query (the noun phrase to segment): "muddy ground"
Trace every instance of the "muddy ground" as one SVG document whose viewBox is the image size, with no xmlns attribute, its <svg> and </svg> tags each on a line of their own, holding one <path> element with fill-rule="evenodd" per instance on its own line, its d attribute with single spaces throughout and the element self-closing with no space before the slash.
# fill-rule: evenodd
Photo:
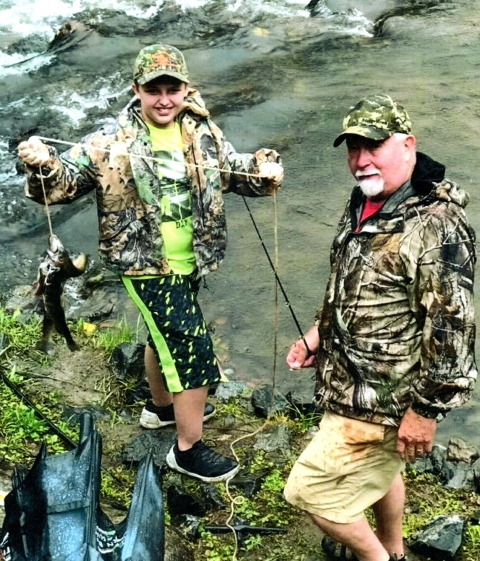
<svg viewBox="0 0 480 561">
<path fill-rule="evenodd" d="M 77 411 L 85 408 L 103 412 L 107 400 L 120 400 L 124 387 L 117 380 L 103 350 L 98 349 L 90 344 L 80 344 L 80 351 L 70 352 L 62 340 L 56 339 L 50 362 L 46 365 L 33 361 L 31 356 L 16 359 L 16 370 L 31 379 L 31 389 L 33 394 L 40 391 L 46 393 L 53 391 L 58 395 L 65 411 Z M 103 446 L 102 465 L 112 467 L 119 465 L 123 448 L 134 438 L 144 431 L 137 422 L 143 402 L 118 411 L 119 418 L 114 419 L 105 411 L 105 419 L 99 414 L 95 424 L 102 436 Z M 322 534 L 311 522 L 308 518 L 300 514 L 298 527 L 308 540 L 320 542 Z M 118 522 L 125 517 L 125 510 L 115 508 L 108 503 L 101 506 L 112 521 Z M 0 489 L 5 495 L 11 488 L 11 469 L 0 470 Z M 219 430 L 216 436 L 215 417 L 208 424 L 209 437 L 226 440 L 225 431 Z M 408 561 L 421 561 L 424 559 L 409 552 Z M 319 557 L 315 559 L 308 557 L 308 561 L 322 561 L 322 555 L 319 548 Z M 3 509 L 0 509 L 0 517 L 3 521 Z"/>
</svg>

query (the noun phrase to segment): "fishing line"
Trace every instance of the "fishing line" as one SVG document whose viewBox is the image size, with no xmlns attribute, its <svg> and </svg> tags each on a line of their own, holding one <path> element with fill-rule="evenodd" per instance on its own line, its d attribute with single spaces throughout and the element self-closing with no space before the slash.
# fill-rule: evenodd
<svg viewBox="0 0 480 561">
<path fill-rule="evenodd" d="M 278 324 L 279 312 L 278 289 L 280 289 L 300 336 L 304 343 L 308 354 L 312 354 L 303 334 L 302 330 L 277 272 L 278 268 L 278 216 L 275 190 L 273 194 L 274 216 L 274 244 L 275 248 L 274 255 L 275 264 L 267 249 L 245 197 L 242 196 L 245 205 L 270 266 L 273 272 L 275 280 L 274 305 L 274 342 L 272 384 L 272 389 L 270 397 L 270 411 L 273 411 L 276 382 L 278 339 Z M 231 504 L 230 514 L 225 525 L 231 530 L 234 537 L 234 550 L 232 560 L 236 561 L 238 549 L 238 537 L 237 532 L 231 523 L 235 514 L 235 506 L 241 505 L 245 500 L 243 496 L 233 497 L 230 492 L 229 483 L 233 476 L 225 480 L 226 492 Z M 73 146 L 79 146 L 84 148 L 101 150 L 106 153 L 112 153 L 116 156 L 131 156 L 150 161 L 164 162 L 164 160 L 154 157 L 119 152 L 112 150 L 79 143 L 75 143 L 51 138 L 38 136 L 39 140 Z M 195 164 L 187 164 L 191 167 L 251 177 L 265 177 L 258 174 L 243 172 L 234 172 L 218 168 Z M 243 439 L 252 437 L 264 430 L 268 422 L 268 418 L 259 428 L 252 432 L 236 439 L 230 444 L 230 448 L 238 463 L 241 463 L 233 447 Z M 40 175 L 44 197 L 46 203 L 46 195 L 41 168 Z M 50 217 L 47 206 L 47 217 L 49 221 L 50 232 L 52 231 Z"/>
<path fill-rule="evenodd" d="M 281 291 L 294 322 L 299 333 L 300 339 L 303 341 L 309 357 L 313 354 L 310 349 L 304 336 L 300 325 L 294 312 L 285 290 L 277 273 L 277 270 L 271 258 L 244 195 L 242 197 L 254 227 L 269 263 L 273 271 L 277 284 Z M 234 172 L 218 168 L 189 163 L 188 165 L 196 168 L 222 172 L 223 173 L 232 173 L 249 177 L 255 177 L 260 178 L 265 177 L 258 174 L 245 172 Z M 151 161 L 156 161 L 161 163 L 166 161 L 158 158 L 126 153 L 118 153 L 117 151 L 98 147 L 92 147 L 96 150 L 99 150 L 108 153 L 112 153 L 116 156 L 132 156 Z M 46 142 L 50 142 L 62 144 L 70 146 L 79 146 L 85 148 L 92 149 L 91 145 L 70 142 L 58 139 L 36 136 L 36 138 Z M 45 190 L 43 180 L 43 174 L 40 175 L 45 198 Z M 47 212 L 51 233 L 52 231 L 49 212 Z M 274 199 L 274 205 L 276 204 Z"/>
<path fill-rule="evenodd" d="M 270 398 L 270 411 L 274 411 L 274 400 L 276 383 L 277 363 L 278 335 L 278 319 L 279 315 L 278 294 L 279 280 L 276 271 L 278 267 L 278 216 L 276 200 L 276 191 L 273 194 L 274 220 L 274 242 L 275 250 L 274 257 L 275 263 L 273 263 L 267 251 L 267 256 L 276 276 L 274 296 L 274 346 L 273 359 L 272 386 Z M 235 476 L 232 476 L 225 481 L 226 488 L 226 492 L 231 504 L 230 514 L 225 524 L 231 531 L 234 537 L 234 551 L 232 557 L 232 561 L 237 561 L 238 545 L 238 536 L 236 530 L 231 523 L 235 514 L 235 506 L 240 506 L 246 499 L 242 496 L 233 497 L 230 492 L 229 486 L 230 480 Z M 236 439 L 230 444 L 230 448 L 238 463 L 241 463 L 234 449 L 235 444 L 246 438 L 250 438 L 261 432 L 267 426 L 269 418 L 258 428 L 254 431 Z M 250 210 L 245 200 L 245 197 L 243 197 L 248 210 L 253 220 Z M 255 228 L 259 234 L 258 230 L 254 221 Z M 263 242 L 261 236 L 259 236 L 261 241 Z"/>
<path fill-rule="evenodd" d="M 50 236 L 54 235 L 53 234 L 53 230 L 50 212 L 49 210 L 49 206 L 47 200 L 46 191 L 44 183 L 44 178 L 42 168 L 42 166 L 39 166 L 40 178 L 43 193 L 45 206 L 45 212 L 47 219 L 49 230 Z"/>
<path fill-rule="evenodd" d="M 243 199 L 248 212 L 263 249 L 274 274 L 277 284 L 281 291 L 287 306 L 291 314 L 300 336 L 300 338 L 303 342 L 310 357 L 313 354 L 309 347 L 303 334 L 303 332 L 292 307 L 285 290 L 277 273 L 277 269 L 274 264 L 267 249 L 260 232 L 255 221 L 245 197 L 242 196 Z M 277 241 L 275 241 L 275 249 L 277 252 L 278 245 Z M 275 226 L 275 237 L 276 235 L 276 224 Z"/>
<path fill-rule="evenodd" d="M 119 152 L 115 150 L 99 147 L 82 143 L 78 143 L 70 142 L 58 139 L 50 138 L 39 136 L 34 137 L 43 141 L 52 143 L 63 144 L 69 146 L 75 146 L 101 151 L 106 153 L 110 153 L 116 156 L 135 157 L 142 160 L 155 161 L 161 163 L 166 163 L 170 161 L 159 158 L 130 153 Z M 211 167 L 199 164 L 188 163 L 187 166 L 195 168 L 202 169 L 243 176 L 250 177 L 264 178 L 265 176 L 255 173 L 227 170 L 216 167 Z"/>
<path fill-rule="evenodd" d="M 33 411 L 35 415 L 49 427 L 54 434 L 55 434 L 71 449 L 77 448 L 78 444 L 76 443 L 56 425 L 44 414 L 38 408 L 22 391 L 22 390 L 7 377 L 1 369 L 0 371 L 0 377 L 5 384 L 15 395 Z M 126 484 L 118 478 L 118 477 L 103 466 L 101 466 L 101 470 L 108 475 L 123 489 Z"/>
</svg>

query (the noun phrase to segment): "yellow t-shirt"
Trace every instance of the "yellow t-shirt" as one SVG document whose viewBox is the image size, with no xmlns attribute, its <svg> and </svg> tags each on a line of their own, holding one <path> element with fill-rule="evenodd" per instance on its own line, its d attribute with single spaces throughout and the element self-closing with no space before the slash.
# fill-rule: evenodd
<svg viewBox="0 0 480 561">
<path fill-rule="evenodd" d="M 181 133 L 179 124 L 175 123 L 173 128 L 163 129 L 154 127 L 147 124 L 150 132 L 154 157 L 158 159 L 157 164 L 161 193 L 160 205 L 162 216 L 161 234 L 163 238 L 166 257 L 171 268 L 176 274 L 190 274 L 197 268 L 193 249 L 193 229 L 192 206 L 190 184 L 187 178 Z"/>
</svg>

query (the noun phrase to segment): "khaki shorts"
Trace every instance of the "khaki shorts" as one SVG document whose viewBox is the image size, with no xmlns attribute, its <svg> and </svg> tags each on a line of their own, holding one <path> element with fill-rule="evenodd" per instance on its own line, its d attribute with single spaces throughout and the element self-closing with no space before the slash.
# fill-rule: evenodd
<svg viewBox="0 0 480 561">
<path fill-rule="evenodd" d="M 336 523 L 352 523 L 363 518 L 365 510 L 374 504 L 386 494 L 404 465 L 397 451 L 397 428 L 347 418 L 327 411 L 321 420 L 320 429 L 296 462 L 289 476 L 284 492 L 287 501 L 298 508 Z"/>
</svg>

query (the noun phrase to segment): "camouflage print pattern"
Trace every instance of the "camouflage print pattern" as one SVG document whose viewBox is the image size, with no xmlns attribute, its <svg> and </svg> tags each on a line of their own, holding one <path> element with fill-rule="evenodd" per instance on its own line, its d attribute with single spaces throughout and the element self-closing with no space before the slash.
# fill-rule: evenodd
<svg viewBox="0 0 480 561">
<path fill-rule="evenodd" d="M 171 274 L 166 260 L 161 232 L 161 212 L 158 204 L 140 195 L 160 191 L 156 161 L 147 158 L 153 157 L 149 132 L 141 118 L 139 101 L 134 98 L 121 114 L 114 125 L 106 126 L 87 137 L 59 157 L 54 148 L 50 147 L 51 160 L 43 169 L 48 204 L 69 203 L 95 189 L 99 221 L 99 253 L 106 265 L 117 272 L 130 276 Z M 274 150 L 262 149 L 252 154 L 239 154 L 225 139 L 222 132 L 210 119 L 201 97 L 195 90 L 190 90 L 179 118 L 184 146 L 187 170 L 191 183 L 194 229 L 193 247 L 200 276 L 218 268 L 224 256 L 227 239 L 223 194 L 229 192 L 255 197 L 273 194 L 275 189 L 268 181 L 246 173 L 258 174 L 258 165 L 264 161 L 280 162 L 280 157 Z M 43 203 L 42 185 L 37 168 L 27 167 L 26 196 Z M 162 197 L 154 197 L 154 201 L 159 201 Z"/>
<path fill-rule="evenodd" d="M 142 49 L 135 60 L 133 74 L 133 79 L 137 84 L 142 85 L 161 76 L 166 75 L 176 78 L 183 82 L 188 83 L 188 72 L 185 60 L 183 54 L 175 47 L 168 45 L 153 45 Z"/>
<path fill-rule="evenodd" d="M 358 233 L 354 233 L 363 195 L 357 186 L 341 222 L 331 250 L 331 273 L 322 310 L 318 313 L 320 342 L 317 366 L 316 401 L 319 406 L 347 417 L 388 425 L 397 425 L 408 407 L 431 418 L 461 405 L 471 396 L 477 375 L 474 353 L 475 333 L 473 296 L 474 267 L 476 260 L 475 235 L 468 222 L 463 207 L 467 204 L 468 196 L 452 182 L 445 179 L 439 183 L 432 183 L 430 192 L 420 194 L 408 183 L 388 199 L 380 213 L 363 222 Z"/>
<path fill-rule="evenodd" d="M 375 140 L 383 140 L 389 137 L 395 133 L 411 134 L 412 127 L 410 119 L 405 109 L 397 103 L 388 95 L 375 95 L 368 98 L 364 98 L 351 108 L 343 121 L 343 132 L 335 139 L 334 144 L 335 148 L 343 142 L 347 134 L 352 134 L 361 136 Z"/>
</svg>

